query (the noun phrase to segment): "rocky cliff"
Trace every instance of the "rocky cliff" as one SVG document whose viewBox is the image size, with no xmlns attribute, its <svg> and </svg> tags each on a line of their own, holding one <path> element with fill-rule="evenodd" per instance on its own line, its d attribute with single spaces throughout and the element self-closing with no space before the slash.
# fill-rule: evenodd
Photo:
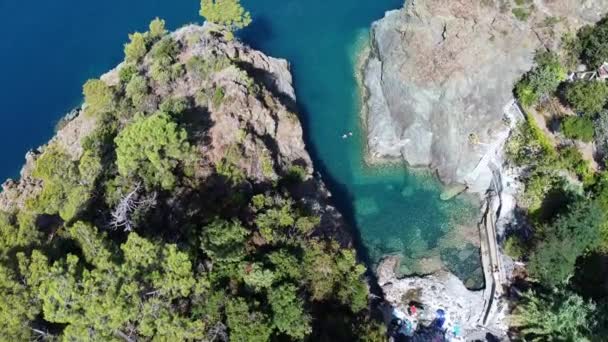
<svg viewBox="0 0 608 342">
<path fill-rule="evenodd" d="M 215 25 L 187 26 L 169 34 L 164 28 L 164 20 L 154 19 L 148 32 L 133 34 L 125 47 L 125 61 L 101 78 L 90 80 L 84 85 L 84 105 L 63 120 L 62 127 L 48 144 L 29 153 L 19 180 L 5 182 L 0 201 L 0 341 L 59 340 L 88 341 L 244 341 L 305 340 L 350 341 L 384 334 L 369 314 L 368 284 L 340 214 L 328 202 L 329 195 L 320 179 L 313 177 L 313 166 L 303 141 L 288 62 L 262 54 L 231 38 L 232 34 Z"/>
<path fill-rule="evenodd" d="M 607 0 L 565 0 L 512 2 L 507 0 L 408 0 L 404 9 L 388 12 L 383 19 L 373 24 L 371 35 L 371 52 L 363 71 L 364 82 L 367 91 L 366 121 L 368 132 L 368 146 L 372 159 L 395 158 L 401 157 L 412 166 L 424 166 L 436 170 L 441 180 L 448 184 L 457 183 L 467 185 L 472 192 L 484 192 L 491 183 L 491 165 L 488 161 L 500 148 L 509 131 L 504 112 L 511 99 L 514 83 L 532 66 L 534 53 L 537 49 L 558 44 L 563 32 L 597 20 L 608 7 Z"/>
<path fill-rule="evenodd" d="M 184 66 L 178 77 L 163 83 L 155 81 L 153 52 L 147 54 L 139 67 L 138 73 L 148 79 L 148 89 L 139 110 L 151 114 L 170 99 L 183 100 L 186 108 L 181 120 L 186 128 L 198 156 L 195 168 L 196 178 L 204 183 L 217 172 L 219 164 L 243 177 L 253 187 L 274 183 L 295 171 L 306 180 L 295 189 L 300 201 L 322 217 L 322 230 L 345 244 L 350 244 L 350 236 L 346 233 L 341 216 L 328 202 L 329 194 L 320 179 L 313 178 L 313 165 L 304 145 L 302 128 L 295 108 L 296 102 L 289 65 L 286 60 L 270 57 L 235 40 L 228 40 L 212 25 L 199 26 L 190 25 L 171 33 L 170 37 L 178 46 L 176 65 Z M 28 153 L 18 181 L 7 179 L 0 194 L 0 212 L 14 212 L 25 207 L 28 199 L 37 197 L 45 184 L 33 175 L 37 158 L 51 145 L 65 152 L 76 163 L 83 157 L 83 142 L 103 125 L 98 117 L 86 115 L 86 105 L 67 115 L 62 127 L 48 144 Z M 122 88 L 120 76 L 124 63 L 100 77 L 111 88 Z M 217 194 L 218 198 L 228 194 Z"/>
</svg>

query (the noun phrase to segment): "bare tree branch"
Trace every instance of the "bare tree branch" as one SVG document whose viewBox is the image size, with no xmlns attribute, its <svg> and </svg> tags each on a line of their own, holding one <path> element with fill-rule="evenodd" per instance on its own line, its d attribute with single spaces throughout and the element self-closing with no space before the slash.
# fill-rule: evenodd
<svg viewBox="0 0 608 342">
<path fill-rule="evenodd" d="M 139 182 L 133 191 L 122 197 L 118 204 L 111 214 L 112 218 L 110 225 L 115 229 L 122 228 L 126 232 L 133 231 L 133 223 L 132 214 L 138 210 L 148 210 L 156 205 L 156 193 L 152 193 L 152 194 L 143 198 L 139 199 L 141 185 Z"/>
<path fill-rule="evenodd" d="M 29 328 L 36 334 L 36 339 L 35 337 L 34 341 L 44 341 L 54 337 L 54 336 L 47 331 L 43 331 L 38 329 L 33 328 Z"/>
<path fill-rule="evenodd" d="M 127 342 L 134 342 L 136 341 L 129 336 L 120 330 L 116 330 L 115 333 L 118 336 L 122 338 Z"/>
<path fill-rule="evenodd" d="M 221 322 L 219 322 L 210 328 L 207 334 L 208 340 L 212 342 L 217 341 L 228 341 L 228 338 L 226 326 Z"/>
</svg>

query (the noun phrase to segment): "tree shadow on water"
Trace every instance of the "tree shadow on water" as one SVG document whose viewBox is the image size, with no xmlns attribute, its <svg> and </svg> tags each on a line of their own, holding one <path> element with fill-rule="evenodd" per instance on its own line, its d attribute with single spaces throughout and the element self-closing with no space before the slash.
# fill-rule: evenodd
<svg viewBox="0 0 608 342">
<path fill-rule="evenodd" d="M 372 269 L 373 265 L 368 249 L 363 243 L 361 234 L 356 222 L 354 203 L 354 197 L 347 187 L 330 173 L 325 163 L 319 156 L 316 145 L 313 143 L 310 132 L 310 121 L 311 117 L 305 105 L 301 103 L 296 103 L 299 110 L 299 116 L 304 133 L 304 139 L 308 153 L 311 157 L 316 172 L 321 175 L 322 180 L 325 184 L 332 195 L 329 203 L 337 208 L 342 215 L 346 225 L 345 228 L 351 236 L 360 261 L 364 263 L 367 267 L 366 275 L 370 281 L 370 291 L 377 296 L 382 297 L 382 291 L 380 287 L 376 276 Z"/>
</svg>

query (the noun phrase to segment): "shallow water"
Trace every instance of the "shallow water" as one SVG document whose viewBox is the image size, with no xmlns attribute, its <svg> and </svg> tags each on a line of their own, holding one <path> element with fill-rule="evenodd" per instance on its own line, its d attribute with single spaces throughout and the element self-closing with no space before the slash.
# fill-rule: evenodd
<svg viewBox="0 0 608 342">
<path fill-rule="evenodd" d="M 454 226 L 472 223 L 477 209 L 463 199 L 442 202 L 439 198 L 441 187 L 431 175 L 409 172 L 399 165 L 376 168 L 365 167 L 362 157 L 364 146 L 360 124 L 359 95 L 355 74 L 357 54 L 365 42 L 371 22 L 382 17 L 384 11 L 400 7 L 404 0 L 242 0 L 243 4 L 251 10 L 254 20 L 252 26 L 239 34 L 245 41 L 271 55 L 288 59 L 292 65 L 301 117 L 305 128 L 307 144 L 318 168 L 334 195 L 337 206 L 357 229 L 364 246 L 361 251 L 373 263 L 386 254 L 401 254 L 408 258 L 401 269 L 405 273 L 421 273 L 442 261 L 458 260 L 457 254 L 469 262 L 452 263 L 451 267 L 474 269 L 478 266 L 478 254 L 458 251 L 466 246 L 464 240 L 475 235 L 473 230 L 467 235 L 455 230 Z M 53 126 L 63 113 L 79 103 L 81 85 L 87 78 L 94 77 L 114 66 L 122 57 L 122 46 L 129 32 L 145 29 L 148 22 L 156 16 L 164 17 L 171 29 L 198 20 L 198 1 L 140 0 L 108 0 L 100 2 L 69 0 L 32 4 L 8 0 L 0 0 L 0 28 L 5 34 L 0 62 L 4 82 L 0 82 L 0 125 L 5 128 L 0 140 L 3 150 L 0 177 L 16 176 L 26 150 L 45 142 L 53 133 Z M 353 136 L 343 139 L 342 135 L 351 131 Z"/>
</svg>

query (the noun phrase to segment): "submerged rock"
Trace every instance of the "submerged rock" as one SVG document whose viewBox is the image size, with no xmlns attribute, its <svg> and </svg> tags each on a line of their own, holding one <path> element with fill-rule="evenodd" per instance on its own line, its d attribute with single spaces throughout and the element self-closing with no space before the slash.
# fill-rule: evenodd
<svg viewBox="0 0 608 342">
<path fill-rule="evenodd" d="M 368 148 L 373 159 L 401 157 L 412 166 L 429 167 L 436 171 L 442 181 L 447 184 L 458 183 L 466 185 L 472 192 L 484 192 L 490 184 L 492 174 L 486 157 L 501 149 L 501 143 L 508 135 L 509 127 L 503 123 L 505 107 L 511 99 L 514 83 L 532 66 L 534 54 L 539 47 L 557 45 L 565 28 L 572 28 L 598 20 L 602 11 L 608 10 L 608 0 L 569 0 L 535 1 L 535 6 L 525 5 L 529 15 L 526 21 L 518 20 L 511 10 L 519 6 L 506 1 L 448 0 L 407 1 L 405 9 L 388 12 L 383 19 L 373 24 L 371 35 L 371 53 L 364 66 L 363 77 L 366 93 Z M 549 29 L 546 18 L 562 18 Z"/>
</svg>

